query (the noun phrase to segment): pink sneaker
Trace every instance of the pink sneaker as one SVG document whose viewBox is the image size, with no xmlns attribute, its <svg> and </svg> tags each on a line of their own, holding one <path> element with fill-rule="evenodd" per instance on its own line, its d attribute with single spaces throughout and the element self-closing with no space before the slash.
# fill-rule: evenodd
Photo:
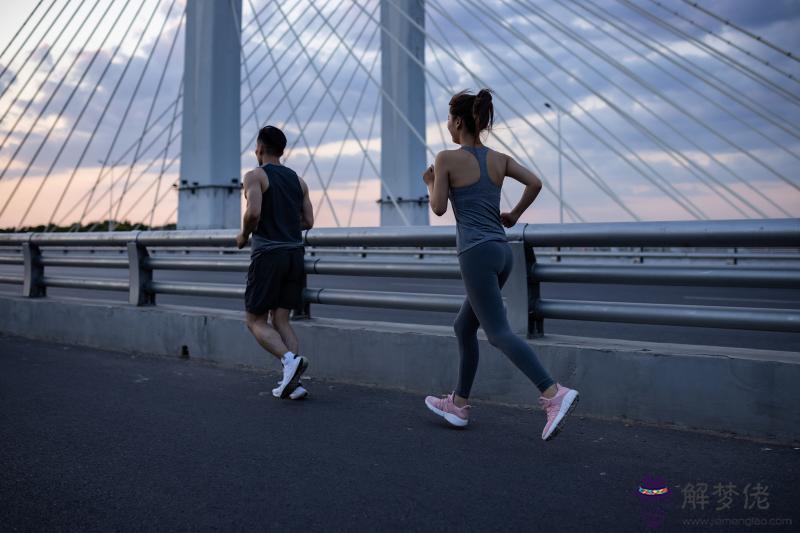
<svg viewBox="0 0 800 533">
<path fill-rule="evenodd" d="M 468 425 L 469 411 L 471 406 L 457 407 L 454 403 L 454 392 L 444 397 L 440 398 L 428 395 L 425 399 L 426 406 L 434 413 L 442 417 L 451 424 L 458 427 L 463 427 Z"/>
<path fill-rule="evenodd" d="M 542 439 L 546 441 L 551 440 L 560 432 L 567 417 L 574 409 L 578 403 L 579 397 L 578 391 L 557 384 L 557 393 L 553 398 L 549 399 L 540 396 L 539 403 L 545 411 L 547 416 L 547 421 L 542 434 Z"/>
</svg>

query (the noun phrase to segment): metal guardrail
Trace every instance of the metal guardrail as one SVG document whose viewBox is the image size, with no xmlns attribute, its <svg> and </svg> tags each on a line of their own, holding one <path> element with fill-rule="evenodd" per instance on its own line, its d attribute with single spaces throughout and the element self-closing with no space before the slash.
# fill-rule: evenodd
<svg viewBox="0 0 800 533">
<path fill-rule="evenodd" d="M 507 232 L 516 259 L 512 279 L 504 289 L 509 317 L 515 330 L 533 335 L 542 335 L 545 318 L 800 332 L 800 312 L 793 310 L 540 299 L 540 283 L 583 283 L 800 288 L 800 270 L 781 268 L 601 265 L 537 264 L 534 249 L 541 246 L 738 247 L 800 248 L 800 219 L 759 220 L 543 225 L 524 224 Z M 234 230 L 93 233 L 0 234 L 0 248 L 21 249 L 23 258 L 2 255 L 0 264 L 24 264 L 24 277 L 0 275 L 0 283 L 22 284 L 26 297 L 46 296 L 46 287 L 60 287 L 128 291 L 131 305 L 154 304 L 157 293 L 221 297 L 243 297 L 244 287 L 235 285 L 153 281 L 153 270 L 221 271 L 246 272 L 250 261 L 236 253 L 230 258 L 213 258 L 150 256 L 147 248 L 158 247 L 169 250 L 184 247 L 203 247 L 216 250 L 233 245 Z M 454 227 L 410 227 L 312 229 L 304 234 L 305 244 L 317 248 L 372 246 L 416 248 L 425 247 L 451 247 L 455 245 Z M 297 317 L 309 316 L 309 304 L 357 306 L 455 312 L 463 298 L 450 295 L 331 289 L 305 288 L 303 309 L 294 310 Z M 334 259 L 315 256 L 305 259 L 306 274 L 350 276 L 397 276 L 455 280 L 461 276 L 456 262 L 398 262 Z M 81 279 L 44 276 L 44 268 L 54 266 L 129 268 L 129 281 L 105 279 Z M 127 248 L 127 257 L 42 255 L 41 248 L 98 247 Z"/>
</svg>

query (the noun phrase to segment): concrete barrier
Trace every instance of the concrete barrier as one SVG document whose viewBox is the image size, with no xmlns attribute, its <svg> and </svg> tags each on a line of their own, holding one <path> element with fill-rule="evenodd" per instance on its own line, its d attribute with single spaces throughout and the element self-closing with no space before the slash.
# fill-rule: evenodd
<svg viewBox="0 0 800 533">
<path fill-rule="evenodd" d="M 627 420 L 690 429 L 705 430 L 782 443 L 800 443 L 800 353 L 549 336 L 529 342 L 556 379 L 581 391 L 580 415 Z M 178 357 L 186 349 L 190 357 L 214 361 L 227 365 L 246 365 L 277 370 L 277 362 L 266 355 L 250 335 L 239 312 L 171 306 L 137 307 L 117 303 L 61 298 L 33 299 L 0 295 L 0 333 L 121 351 Z M 445 327 L 322 319 L 295 322 L 303 354 L 310 359 L 309 376 L 437 394 L 451 391 L 456 381 L 458 356 L 453 330 Z M 473 392 L 474 399 L 533 406 L 539 394 L 525 377 L 481 336 L 481 362 Z"/>
</svg>

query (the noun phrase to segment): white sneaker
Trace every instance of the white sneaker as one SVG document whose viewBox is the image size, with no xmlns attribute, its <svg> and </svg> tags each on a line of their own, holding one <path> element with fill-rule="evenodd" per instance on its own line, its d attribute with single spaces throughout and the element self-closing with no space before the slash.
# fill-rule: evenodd
<svg viewBox="0 0 800 533">
<path fill-rule="evenodd" d="M 299 382 L 301 376 L 308 366 L 307 360 L 301 356 L 295 356 L 294 358 L 283 365 L 283 376 L 281 381 L 279 382 L 278 387 L 272 390 L 273 396 L 283 398 L 289 397 L 291 393 L 297 389 Z"/>
<path fill-rule="evenodd" d="M 301 382 L 298 382 L 298 387 L 288 396 L 292 400 L 299 400 L 303 399 L 308 396 L 308 392 L 303 386 Z"/>
<path fill-rule="evenodd" d="M 288 396 L 292 400 L 297 400 L 304 399 L 308 395 L 308 391 L 303 387 L 302 382 L 298 380 L 297 388 Z M 280 397 L 279 388 L 275 388 L 277 389 L 273 389 L 273 396 Z M 282 384 L 279 380 L 278 385 Z"/>
</svg>

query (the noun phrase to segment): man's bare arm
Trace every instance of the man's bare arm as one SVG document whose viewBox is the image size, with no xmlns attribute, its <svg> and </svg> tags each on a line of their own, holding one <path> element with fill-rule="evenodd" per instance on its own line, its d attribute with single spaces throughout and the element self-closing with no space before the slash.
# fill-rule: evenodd
<svg viewBox="0 0 800 533">
<path fill-rule="evenodd" d="M 246 207 L 243 215 L 242 228 L 240 233 L 237 237 L 237 248 L 243 248 L 257 227 L 260 218 L 261 212 L 262 193 L 261 182 L 256 172 L 251 170 L 245 174 L 243 186 L 246 200 Z"/>
<path fill-rule="evenodd" d="M 301 217 L 301 226 L 303 230 L 307 230 L 313 228 L 314 222 L 313 206 L 310 200 L 308 185 L 301 178 L 300 180 L 301 187 L 303 191 L 303 203 Z"/>
</svg>

